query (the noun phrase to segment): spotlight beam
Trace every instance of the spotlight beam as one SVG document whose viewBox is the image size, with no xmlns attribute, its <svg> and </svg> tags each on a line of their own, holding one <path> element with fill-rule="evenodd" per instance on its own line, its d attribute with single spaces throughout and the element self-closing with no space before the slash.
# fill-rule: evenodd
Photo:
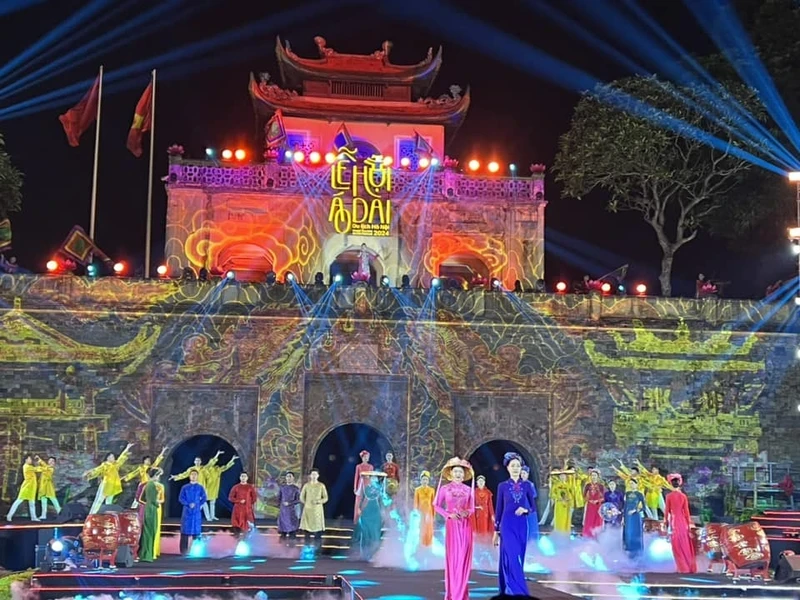
<svg viewBox="0 0 800 600">
<path fill-rule="evenodd" d="M 43 50 L 56 43 L 63 37 L 68 36 L 85 21 L 93 17 L 97 13 L 111 5 L 111 0 L 93 0 L 57 26 L 37 41 L 0 68 L 0 81 L 12 72 Z"/>
</svg>

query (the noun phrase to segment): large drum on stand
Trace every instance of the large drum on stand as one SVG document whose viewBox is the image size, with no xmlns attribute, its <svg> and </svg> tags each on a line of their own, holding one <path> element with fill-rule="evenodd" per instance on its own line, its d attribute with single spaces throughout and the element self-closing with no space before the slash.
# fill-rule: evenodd
<svg viewBox="0 0 800 600">
<path fill-rule="evenodd" d="M 771 550 L 766 536 L 759 523 L 752 521 L 741 525 L 731 525 L 724 528 L 721 534 L 721 546 L 729 572 L 736 578 L 745 573 L 755 577 L 760 577 L 765 580 L 769 579 L 769 565 L 771 557 Z"/>
<path fill-rule="evenodd" d="M 82 534 L 84 555 L 89 558 L 93 558 L 99 562 L 101 567 L 107 557 L 109 564 L 115 564 L 117 550 L 119 545 L 120 523 L 118 515 L 114 513 L 90 514 L 85 521 Z"/>
<path fill-rule="evenodd" d="M 138 511 L 129 510 L 119 513 L 120 530 L 119 535 L 119 551 L 117 560 L 123 563 L 127 567 L 133 566 L 133 562 L 138 558 L 138 550 L 141 534 L 141 525 L 139 520 Z M 127 548 L 123 553 L 123 547 Z"/>
<path fill-rule="evenodd" d="M 721 541 L 726 525 L 718 523 L 710 523 L 697 531 L 696 546 L 697 553 L 705 555 L 710 561 L 708 569 L 711 573 L 715 565 L 721 565 L 724 571 L 724 565 L 723 550 Z"/>
</svg>

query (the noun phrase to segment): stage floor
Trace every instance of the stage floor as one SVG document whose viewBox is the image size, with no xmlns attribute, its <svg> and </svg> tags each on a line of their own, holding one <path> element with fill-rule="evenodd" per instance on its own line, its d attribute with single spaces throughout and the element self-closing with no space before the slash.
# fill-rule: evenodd
<svg viewBox="0 0 800 600">
<path fill-rule="evenodd" d="M 259 558 L 192 559 L 168 555 L 153 563 L 138 563 L 130 569 L 79 570 L 37 574 L 33 581 L 41 600 L 69 597 L 105 594 L 128 598 L 148 592 L 169 595 L 217 597 L 294 598 L 348 598 L 366 600 L 421 600 L 442 598 L 444 589 L 443 572 L 439 570 L 409 572 L 405 570 L 373 566 L 366 562 L 353 560 L 344 556 L 301 559 Z M 759 597 L 787 600 L 800 597 L 800 586 L 740 581 L 734 584 L 726 576 L 699 574 L 692 576 L 660 573 L 648 573 L 633 577 L 597 572 L 568 573 L 566 564 L 565 572 L 557 576 L 549 575 L 529 578 L 530 596 L 544 600 L 629 598 L 666 600 L 695 596 L 711 599 Z M 470 598 L 490 598 L 497 594 L 497 576 L 495 572 L 473 569 L 470 582 Z"/>
</svg>

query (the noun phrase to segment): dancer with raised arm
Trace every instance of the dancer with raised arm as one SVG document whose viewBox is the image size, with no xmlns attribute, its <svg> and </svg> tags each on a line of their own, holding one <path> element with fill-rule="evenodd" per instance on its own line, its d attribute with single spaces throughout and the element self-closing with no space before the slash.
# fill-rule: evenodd
<svg viewBox="0 0 800 600">
<path fill-rule="evenodd" d="M 279 511 L 277 523 L 277 527 L 279 534 L 282 539 L 287 538 L 295 539 L 299 526 L 299 517 L 298 508 L 300 504 L 300 490 L 295 483 L 294 473 L 287 471 L 284 475 L 285 483 L 280 486 L 277 499 L 279 507 Z"/>
<path fill-rule="evenodd" d="M 428 547 L 432 546 L 434 527 L 435 512 L 433 503 L 435 491 L 429 484 L 430 480 L 430 471 L 422 471 L 420 475 L 420 485 L 415 489 L 414 500 L 414 508 L 419 514 L 420 522 L 419 545 L 423 547 Z"/>
<path fill-rule="evenodd" d="M 7 521 L 11 522 L 14 515 L 23 502 L 27 502 L 29 511 L 30 520 L 36 522 L 40 521 L 36 513 L 36 507 L 35 503 L 37 491 L 37 476 L 34 464 L 34 456 L 26 455 L 22 469 L 23 475 L 23 481 L 18 492 L 18 496 L 12 505 L 7 515 Z"/>
<path fill-rule="evenodd" d="M 125 465 L 130 455 L 130 450 L 134 444 L 128 444 L 119 457 L 115 457 L 114 453 L 108 453 L 103 463 L 83 474 L 84 478 L 91 480 L 99 477 L 100 483 L 94 501 L 90 509 L 90 514 L 96 514 L 103 503 L 108 504 L 112 504 L 115 496 L 119 495 L 122 491 L 122 484 L 119 472 L 121 467 Z"/>
<path fill-rule="evenodd" d="M 239 457 L 234 455 L 229 462 L 222 466 L 218 465 L 216 460 L 212 459 L 204 468 L 204 485 L 208 500 L 208 520 L 215 521 L 219 520 L 216 516 L 216 502 L 219 496 L 221 481 L 221 474 L 233 467 L 236 461 Z"/>
<path fill-rule="evenodd" d="M 141 464 L 122 478 L 123 483 L 138 477 L 138 485 L 131 508 L 136 509 L 139 504 L 138 500 L 142 494 L 144 487 L 148 482 L 150 478 L 150 471 L 159 468 L 166 455 L 167 447 L 165 446 L 153 462 L 149 455 L 144 456 Z"/>
<path fill-rule="evenodd" d="M 189 483 L 184 485 L 180 490 L 179 501 L 183 508 L 182 510 L 179 547 L 181 555 L 186 555 L 190 549 L 190 545 L 202 532 L 202 507 L 206 505 L 207 497 L 204 487 L 199 482 L 200 471 L 192 468 L 189 473 Z"/>
<path fill-rule="evenodd" d="M 219 450 L 206 465 L 203 465 L 201 457 L 195 457 L 193 466 L 181 473 L 170 476 L 169 480 L 180 481 L 189 478 L 192 471 L 197 471 L 197 481 L 205 490 L 206 482 L 206 470 L 209 465 L 215 465 L 223 451 Z M 203 515 L 207 521 L 211 521 L 211 517 L 207 501 L 201 508 Z"/>
<path fill-rule="evenodd" d="M 474 490 L 463 482 L 473 479 L 473 470 L 470 463 L 455 456 L 447 462 L 442 472 L 434 503 L 435 511 L 446 519 L 445 528 L 445 600 L 465 600 L 469 598 L 468 587 L 472 563 L 473 545 L 472 521 L 471 516 L 474 511 Z M 446 485 L 441 484 L 442 479 L 448 481 Z"/>
<path fill-rule="evenodd" d="M 255 528 L 255 514 L 254 510 L 257 500 L 256 488 L 248 482 L 249 477 L 246 472 L 241 472 L 239 479 L 239 483 L 231 488 L 228 499 L 233 505 L 231 520 L 232 529 L 237 533 L 246 534 Z"/>
<path fill-rule="evenodd" d="M 41 503 L 41 513 L 40 520 L 46 520 L 48 504 L 48 500 L 52 503 L 57 514 L 61 512 L 61 507 L 56 495 L 54 480 L 56 464 L 56 457 L 50 456 L 46 463 L 41 459 L 37 457 L 38 461 L 35 466 L 35 470 L 39 475 L 39 480 L 37 496 Z"/>
<path fill-rule="evenodd" d="M 688 499 L 681 489 L 683 482 L 681 474 L 672 473 L 667 478 L 674 490 L 667 495 L 665 506 L 665 520 L 671 533 L 671 538 L 672 551 L 678 573 L 693 573 L 697 572 L 695 549 L 691 537 L 690 530 L 694 527 L 689 510 Z"/>
<path fill-rule="evenodd" d="M 525 557 L 528 540 L 529 514 L 535 512 L 536 500 L 536 493 L 532 483 L 521 478 L 523 463 L 522 457 L 518 453 L 510 452 L 504 455 L 504 464 L 509 474 L 509 479 L 500 483 L 497 490 L 496 517 L 494 539 L 494 544 L 500 547 L 498 570 L 500 594 L 528 596 L 528 590 L 524 572 Z"/>
</svg>

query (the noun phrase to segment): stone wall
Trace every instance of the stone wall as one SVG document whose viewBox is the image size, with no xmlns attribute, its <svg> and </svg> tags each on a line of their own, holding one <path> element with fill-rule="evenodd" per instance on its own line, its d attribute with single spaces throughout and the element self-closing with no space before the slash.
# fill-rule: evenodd
<svg viewBox="0 0 800 600">
<path fill-rule="evenodd" d="M 15 498 L 25 453 L 59 456 L 58 486 L 79 499 L 95 492 L 79 475 L 108 453 L 134 441 L 136 458 L 203 432 L 227 439 L 263 490 L 271 490 L 281 469 L 309 469 L 322 438 L 341 423 L 367 423 L 385 435 L 394 451 L 407 487 L 422 468 L 437 470 L 453 453 L 469 457 L 482 443 L 501 438 L 526 448 L 540 477 L 570 456 L 591 465 L 619 457 L 683 469 L 698 464 L 719 464 L 721 457 L 767 451 L 771 459 L 800 460 L 795 437 L 800 420 L 795 335 L 779 331 L 781 323 L 762 320 L 760 330 L 747 322 L 771 311 L 762 306 L 690 301 L 513 295 L 476 292 L 457 294 L 354 288 L 333 290 L 163 282 L 5 277 L 0 284 L 0 400 L 0 476 L 3 503 Z M 724 320 L 724 314 L 754 316 Z"/>
</svg>

